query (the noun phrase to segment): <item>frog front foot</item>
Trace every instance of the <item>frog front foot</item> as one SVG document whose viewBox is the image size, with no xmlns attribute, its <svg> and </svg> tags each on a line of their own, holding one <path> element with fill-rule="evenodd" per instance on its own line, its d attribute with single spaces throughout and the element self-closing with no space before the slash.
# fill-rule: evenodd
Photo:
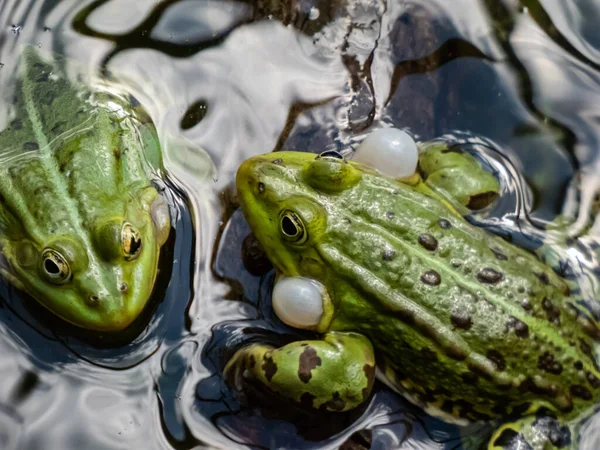
<svg viewBox="0 0 600 450">
<path fill-rule="evenodd" d="M 499 182 L 493 174 L 483 168 L 479 161 L 473 156 L 463 151 L 457 146 L 450 146 L 443 142 L 421 144 L 419 158 L 419 173 L 424 181 L 420 190 L 426 191 L 430 189 L 447 201 L 458 210 L 476 210 L 484 208 L 494 202 L 498 197 L 500 190 Z"/>
<path fill-rule="evenodd" d="M 261 344 L 252 344 L 237 351 L 224 368 L 224 378 L 237 392 L 244 391 L 247 381 L 258 382 L 274 393 L 307 407 L 337 412 L 347 411 L 356 407 L 369 398 L 374 381 L 375 367 L 374 351 L 371 343 L 365 336 L 355 333 L 330 332 L 325 334 L 322 340 L 297 341 L 278 348 Z"/>
</svg>

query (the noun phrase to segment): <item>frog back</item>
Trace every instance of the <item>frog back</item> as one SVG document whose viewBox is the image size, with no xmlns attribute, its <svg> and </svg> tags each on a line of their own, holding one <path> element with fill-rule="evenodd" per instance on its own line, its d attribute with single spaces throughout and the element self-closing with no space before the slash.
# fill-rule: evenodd
<svg viewBox="0 0 600 450">
<path fill-rule="evenodd" d="M 527 409 L 534 400 L 565 415 L 576 414 L 597 399 L 600 388 L 599 374 L 592 348 L 600 333 L 589 312 L 571 297 L 567 283 L 532 255 L 470 224 L 454 213 L 437 197 L 424 195 L 411 186 L 364 172 L 358 185 L 332 197 L 324 193 L 319 202 L 327 211 L 327 229 L 316 246 L 318 254 L 328 266 L 329 279 L 321 278 L 339 302 L 330 329 L 359 331 L 370 337 L 384 357 L 386 377 L 414 401 L 424 407 L 437 410 L 441 415 L 472 420 L 486 420 Z"/>
</svg>

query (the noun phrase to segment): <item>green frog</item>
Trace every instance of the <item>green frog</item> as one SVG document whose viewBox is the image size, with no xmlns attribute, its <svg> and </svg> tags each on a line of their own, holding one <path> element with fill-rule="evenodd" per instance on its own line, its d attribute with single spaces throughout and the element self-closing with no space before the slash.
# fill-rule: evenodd
<svg viewBox="0 0 600 450">
<path fill-rule="evenodd" d="M 456 424 L 491 421 L 499 424 L 488 442 L 488 450 L 576 448 L 581 420 L 589 415 L 600 395 L 600 372 L 592 349 L 600 336 L 593 314 L 571 294 L 570 284 L 532 254 L 466 222 L 463 213 L 490 204 L 499 193 L 499 182 L 471 155 L 439 142 L 421 147 L 417 173 L 403 180 L 394 179 L 333 153 L 276 152 L 247 159 L 238 169 L 236 183 L 241 207 L 250 226 L 281 277 L 303 277 L 318 283 L 322 292 L 322 311 L 313 324 L 303 326 L 322 335 L 322 339 L 293 342 L 279 348 L 255 342 L 238 350 L 225 366 L 224 377 L 238 391 L 257 383 L 279 396 L 307 407 L 335 412 L 353 409 L 368 399 L 376 376 L 427 413 Z"/>
<path fill-rule="evenodd" d="M 3 257 L 0 272 L 7 281 L 35 299 L 50 311 L 76 326 L 98 331 L 119 331 L 131 324 L 148 302 L 158 270 L 159 253 L 169 234 L 170 224 L 168 205 L 151 182 L 162 173 L 160 148 L 156 131 L 151 122 L 132 98 L 113 93 L 110 85 L 91 88 L 78 81 L 71 81 L 66 73 L 66 61 L 60 57 L 46 58 L 33 46 L 23 50 L 16 88 L 6 105 L 7 124 L 0 135 L 0 245 Z"/>
</svg>

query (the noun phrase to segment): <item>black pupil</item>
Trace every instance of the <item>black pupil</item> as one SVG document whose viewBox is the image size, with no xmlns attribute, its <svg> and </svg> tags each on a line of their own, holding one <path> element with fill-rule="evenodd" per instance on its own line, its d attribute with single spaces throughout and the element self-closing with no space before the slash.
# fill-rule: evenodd
<svg viewBox="0 0 600 450">
<path fill-rule="evenodd" d="M 136 237 L 132 236 L 130 240 L 130 254 L 136 254 L 139 249 L 140 249 L 141 245 L 141 239 L 136 239 Z"/>
<path fill-rule="evenodd" d="M 44 263 L 45 270 L 50 274 L 56 275 L 60 273 L 60 269 L 56 263 L 54 261 L 50 259 L 46 259 Z"/>
<path fill-rule="evenodd" d="M 284 216 L 282 220 L 282 229 L 285 234 L 289 236 L 294 236 L 298 234 L 298 232 L 297 228 L 295 224 L 291 218 L 287 216 Z"/>
</svg>

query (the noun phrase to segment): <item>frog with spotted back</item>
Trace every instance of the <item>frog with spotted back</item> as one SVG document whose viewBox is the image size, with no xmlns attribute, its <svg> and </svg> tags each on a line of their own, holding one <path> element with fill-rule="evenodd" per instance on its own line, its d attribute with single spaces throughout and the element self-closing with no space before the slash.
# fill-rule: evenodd
<svg viewBox="0 0 600 450">
<path fill-rule="evenodd" d="M 29 294 L 54 314 L 80 327 L 100 331 L 118 331 L 130 325 L 141 312 L 149 300 L 157 274 L 160 249 L 167 239 L 170 229 L 169 207 L 150 180 L 159 177 L 162 171 L 158 138 L 153 125 L 136 103 L 105 88 L 92 89 L 67 77 L 65 59 L 58 57 L 48 61 L 33 47 L 26 47 L 22 54 L 21 69 L 12 101 L 7 107 L 8 123 L 0 133 L 0 244 L 3 257 L 0 272 L 11 284 Z"/>
<path fill-rule="evenodd" d="M 492 200 L 499 190 L 498 181 L 481 167 L 474 157 L 441 144 L 429 144 L 419 154 L 419 173 L 401 180 L 384 177 L 371 169 L 328 153 L 318 156 L 309 153 L 279 152 L 252 157 L 239 167 L 236 183 L 240 202 L 247 221 L 281 277 L 304 277 L 319 283 L 322 294 L 322 313 L 308 329 L 324 334 L 321 340 L 293 342 L 280 348 L 257 343 L 239 349 L 225 367 L 224 376 L 237 390 L 258 383 L 282 397 L 310 407 L 332 411 L 347 411 L 368 400 L 376 372 L 386 384 L 432 415 L 457 424 L 484 421 L 502 421 L 488 442 L 488 450 L 576 448 L 579 425 L 592 409 L 600 396 L 600 373 L 592 349 L 600 335 L 592 313 L 574 299 L 566 281 L 531 254 L 467 222 L 460 214 Z"/>
</svg>

